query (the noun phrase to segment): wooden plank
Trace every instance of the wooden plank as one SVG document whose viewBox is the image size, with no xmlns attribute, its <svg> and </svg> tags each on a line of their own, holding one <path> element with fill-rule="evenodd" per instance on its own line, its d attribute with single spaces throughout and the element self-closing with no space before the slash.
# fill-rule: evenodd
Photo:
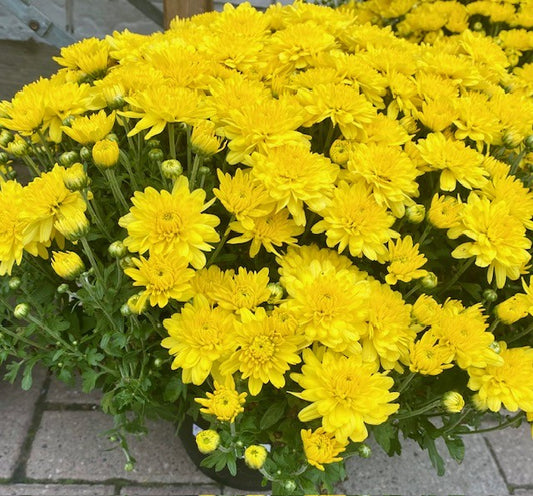
<svg viewBox="0 0 533 496">
<path fill-rule="evenodd" d="M 175 16 L 184 17 L 190 17 L 194 15 L 213 10 L 213 0 L 164 0 L 163 7 L 164 5 L 164 22 L 165 28 L 168 28 L 170 22 Z"/>
</svg>

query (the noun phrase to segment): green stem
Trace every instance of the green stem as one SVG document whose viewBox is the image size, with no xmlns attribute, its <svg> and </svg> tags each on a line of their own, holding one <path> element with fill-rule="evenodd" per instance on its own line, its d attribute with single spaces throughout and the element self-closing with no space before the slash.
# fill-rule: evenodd
<svg viewBox="0 0 533 496">
<path fill-rule="evenodd" d="M 120 203 L 127 212 L 129 209 L 128 205 L 122 193 L 118 184 L 114 170 L 110 169 L 106 169 L 104 172 L 105 177 L 107 178 L 111 188 L 112 193 L 116 201 Z"/>
<path fill-rule="evenodd" d="M 97 262 L 93 252 L 90 246 L 86 237 L 82 237 L 80 240 L 82 244 L 83 249 L 90 262 L 91 266 L 95 271 L 97 279 L 104 285 L 104 279 Z"/>
<path fill-rule="evenodd" d="M 46 351 L 46 348 L 35 342 L 30 340 L 25 337 L 18 334 L 1 325 L 0 326 L 0 330 L 1 332 L 10 336 L 28 345 L 41 350 Z"/>
<path fill-rule="evenodd" d="M 40 175 L 40 171 L 38 167 L 32 159 L 28 156 L 23 156 L 22 159 L 26 165 L 30 168 L 35 177 L 39 177 Z"/>
<path fill-rule="evenodd" d="M 335 132 L 335 125 L 331 122 L 329 122 L 329 125 L 328 132 L 324 141 L 324 147 L 323 149 L 325 155 L 326 153 L 329 157 L 329 149 L 333 140 L 334 130 Z"/>
<path fill-rule="evenodd" d="M 502 429 L 510 426 L 514 424 L 519 420 L 521 421 L 523 416 L 523 412 L 519 412 L 519 413 L 507 421 L 494 427 L 475 430 L 463 432 L 462 431 L 461 435 L 467 435 L 476 434 L 494 431 Z"/>
<path fill-rule="evenodd" d="M 203 160 L 199 155 L 195 155 L 195 157 L 193 163 L 192 171 L 191 171 L 189 180 L 190 184 L 190 190 L 192 191 L 194 188 L 196 180 L 197 173 L 199 168 L 202 164 Z"/>
<path fill-rule="evenodd" d="M 510 173 L 512 175 L 516 174 L 516 172 L 520 163 L 527 152 L 528 151 L 526 147 L 524 147 L 522 151 L 518 154 L 512 163 Z"/>
<path fill-rule="evenodd" d="M 191 170 L 192 153 L 191 136 L 191 130 L 190 126 L 186 125 L 187 151 L 187 171 Z"/>
<path fill-rule="evenodd" d="M 210 266 L 216 259 L 216 258 L 225 244 L 228 238 L 231 231 L 230 226 L 234 219 L 234 216 L 231 216 L 230 220 L 228 221 L 228 225 L 225 232 L 223 236 L 219 242 L 215 250 L 210 257 L 207 262 L 206 267 Z"/>
<path fill-rule="evenodd" d="M 437 406 L 441 405 L 441 400 L 437 399 L 432 401 L 425 405 L 415 410 L 410 411 L 405 413 L 396 415 L 394 418 L 396 420 L 402 420 L 413 417 L 431 410 Z"/>
<path fill-rule="evenodd" d="M 444 293 L 454 285 L 468 268 L 474 263 L 475 259 L 476 258 L 472 257 L 467 260 L 464 261 L 456 273 L 448 283 L 440 289 L 439 293 Z"/>
<path fill-rule="evenodd" d="M 127 172 L 130 178 L 131 184 L 133 188 L 135 191 L 139 190 L 138 182 L 132 169 L 127 155 L 123 150 L 120 150 L 119 157 L 120 163 L 123 165 Z"/>
<path fill-rule="evenodd" d="M 412 372 L 409 373 L 409 374 L 400 384 L 397 391 L 400 393 L 406 388 L 413 379 L 414 378 L 416 374 Z"/>
<path fill-rule="evenodd" d="M 421 283 L 416 283 L 412 289 L 404 296 L 404 300 L 407 301 L 408 298 L 416 291 L 421 287 Z"/>
<path fill-rule="evenodd" d="M 471 411 L 468 407 L 466 407 L 462 414 L 458 417 L 458 419 L 449 426 L 448 426 L 443 430 L 441 434 L 443 437 L 450 433 L 451 432 L 459 425 L 470 415 Z"/>
<path fill-rule="evenodd" d="M 432 225 L 428 223 L 425 228 L 423 232 L 418 241 L 419 246 L 422 246 L 423 243 L 432 229 Z"/>
<path fill-rule="evenodd" d="M 111 236 L 107 230 L 99 214 L 93 206 L 88 197 L 86 188 L 81 192 L 89 211 L 91 217 L 94 222 L 102 233 L 108 240 L 112 240 Z"/>
<path fill-rule="evenodd" d="M 37 132 L 43 146 L 51 167 L 54 165 L 55 161 L 48 145 L 48 143 L 43 134 L 39 129 Z"/>
<path fill-rule="evenodd" d="M 90 296 L 94 303 L 102 312 L 105 316 L 109 322 L 114 331 L 118 331 L 115 323 L 112 317 L 107 310 L 102 304 L 101 299 L 94 295 L 92 286 L 89 282 L 86 276 L 81 276 L 81 283 L 84 288 Z"/>
<path fill-rule="evenodd" d="M 172 159 L 176 159 L 176 152 L 175 131 L 175 127 L 174 123 L 168 123 L 168 128 L 169 150 L 169 154 Z"/>
<path fill-rule="evenodd" d="M 533 331 L 533 325 L 531 326 L 530 326 L 524 331 L 512 337 L 512 339 L 507 340 L 507 344 L 510 344 L 518 340 Z"/>
</svg>

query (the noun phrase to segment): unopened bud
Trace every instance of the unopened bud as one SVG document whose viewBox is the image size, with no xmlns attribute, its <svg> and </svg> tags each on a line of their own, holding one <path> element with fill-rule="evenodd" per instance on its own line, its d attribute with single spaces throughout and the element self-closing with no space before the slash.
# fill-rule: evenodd
<svg viewBox="0 0 533 496">
<path fill-rule="evenodd" d="M 210 170 L 210 168 L 206 166 L 200 166 L 198 170 L 198 174 L 202 176 L 202 175 L 206 175 L 209 174 Z"/>
<path fill-rule="evenodd" d="M 125 256 L 128 252 L 128 250 L 127 249 L 122 241 L 113 241 L 108 248 L 108 253 L 113 257 L 117 258 L 121 258 Z"/>
<path fill-rule="evenodd" d="M 87 162 L 91 160 L 91 151 L 86 147 L 82 147 L 80 150 L 79 155 L 82 161 Z"/>
<path fill-rule="evenodd" d="M 270 292 L 270 296 L 268 300 L 269 305 L 270 304 L 275 304 L 279 302 L 283 297 L 284 293 L 283 287 L 278 283 L 269 283 L 268 288 Z"/>
<path fill-rule="evenodd" d="M 371 456 L 372 452 L 371 448 L 367 445 L 366 444 L 362 444 L 358 447 L 357 451 L 358 455 L 362 458 L 368 458 Z"/>
<path fill-rule="evenodd" d="M 124 465 L 124 469 L 126 472 L 130 472 L 134 470 L 134 464 L 132 462 L 128 462 Z"/>
<path fill-rule="evenodd" d="M 73 151 L 69 151 L 62 153 L 59 157 L 59 163 L 64 166 L 67 167 L 71 166 L 73 164 L 78 160 L 78 156 L 77 152 Z"/>
<path fill-rule="evenodd" d="M 265 447 L 261 445 L 252 445 L 247 447 L 244 454 L 244 458 L 245 462 L 250 468 L 258 470 L 263 467 L 267 457 L 267 451 Z"/>
<path fill-rule="evenodd" d="M 63 176 L 63 180 L 65 187 L 71 191 L 77 191 L 81 190 L 87 186 L 88 182 L 88 177 L 85 171 L 84 166 L 80 162 L 76 162 L 69 168 L 65 172 Z"/>
<path fill-rule="evenodd" d="M 503 144 L 507 149 L 511 149 L 516 147 L 521 143 L 522 139 L 521 135 L 519 133 L 510 130 L 506 132 L 503 136 L 502 140 Z"/>
<path fill-rule="evenodd" d="M 59 285 L 56 291 L 58 292 L 56 293 L 62 294 L 67 293 L 69 290 L 69 285 L 65 283 Z"/>
<path fill-rule="evenodd" d="M 488 302 L 494 302 L 498 299 L 498 295 L 496 291 L 492 289 L 487 289 L 483 291 L 483 299 Z"/>
<path fill-rule="evenodd" d="M 161 162 L 164 158 L 164 154 L 162 150 L 158 148 L 152 148 L 154 149 L 150 149 L 148 153 L 148 157 L 150 161 L 156 163 Z"/>
<path fill-rule="evenodd" d="M 119 140 L 118 136 L 114 133 L 109 133 L 105 138 L 105 139 L 116 142 L 117 142 L 118 144 Z"/>
<path fill-rule="evenodd" d="M 335 163 L 339 165 L 344 165 L 348 162 L 349 154 L 349 146 L 347 140 L 337 139 L 332 144 L 330 148 L 329 155 L 330 153 L 330 159 Z"/>
<path fill-rule="evenodd" d="M 118 162 L 120 150 L 117 142 L 105 139 L 96 142 L 92 149 L 92 157 L 95 165 L 102 169 L 106 169 L 114 167 Z"/>
<path fill-rule="evenodd" d="M 421 283 L 423 288 L 428 289 L 433 289 L 437 286 L 438 282 L 438 278 L 437 277 L 433 272 L 429 272 L 425 277 L 421 279 Z"/>
<path fill-rule="evenodd" d="M 462 411 L 464 407 L 465 403 L 463 396 L 459 393 L 455 391 L 449 391 L 444 394 L 442 401 L 444 407 L 448 412 L 453 413 L 458 413 Z"/>
<path fill-rule="evenodd" d="M 3 129 L 0 133 L 0 146 L 4 147 L 5 148 L 14 139 L 14 135 L 9 131 L 7 129 Z"/>
<path fill-rule="evenodd" d="M 133 261 L 133 257 L 132 257 L 128 255 L 121 258 L 121 259 L 119 263 L 121 268 L 124 269 L 135 267 L 135 265 Z"/>
<path fill-rule="evenodd" d="M 183 168 L 181 164 L 178 160 L 174 159 L 170 159 L 162 162 L 161 165 L 161 169 L 162 173 L 166 178 L 171 179 L 175 179 L 180 176 L 183 172 Z"/>
<path fill-rule="evenodd" d="M 526 137 L 524 141 L 525 145 L 528 150 L 533 150 L 533 135 L 530 135 Z"/>
<path fill-rule="evenodd" d="M 159 140 L 154 138 L 152 138 L 145 143 L 145 145 L 148 149 L 152 149 L 159 148 L 161 144 Z"/>
<path fill-rule="evenodd" d="M 120 308 L 120 310 L 121 314 L 125 317 L 132 315 L 132 312 L 128 304 L 129 303 L 124 303 Z"/>
<path fill-rule="evenodd" d="M 425 217 L 426 211 L 424 205 L 418 204 L 407 206 L 406 211 L 406 219 L 413 224 L 417 224 L 423 221 Z"/>
<path fill-rule="evenodd" d="M 482 23 L 478 21 L 473 24 L 472 29 L 479 32 L 483 30 L 483 25 Z"/>
<path fill-rule="evenodd" d="M 7 148 L 8 152 L 17 157 L 21 157 L 26 155 L 28 150 L 29 146 L 25 140 L 18 135 L 16 135 L 15 139 L 8 144 Z"/>
<path fill-rule="evenodd" d="M 215 431 L 211 429 L 207 429 L 199 432 L 196 436 L 196 443 L 199 451 L 203 454 L 208 454 L 216 450 L 220 443 L 220 435 Z"/>
<path fill-rule="evenodd" d="M 8 284 L 10 289 L 13 290 L 15 290 L 19 288 L 21 284 L 21 279 L 18 277 L 11 277 Z"/>
<path fill-rule="evenodd" d="M 290 479 L 283 482 L 283 486 L 286 492 L 291 493 L 295 491 L 297 487 L 297 485 L 295 481 Z"/>
<path fill-rule="evenodd" d="M 30 308 L 28 304 L 26 303 L 19 303 L 14 309 L 14 317 L 17 319 L 22 319 L 26 317 L 29 313 Z"/>
<path fill-rule="evenodd" d="M 6 152 L 0 151 L 0 165 L 4 165 L 7 164 L 8 160 L 9 160 L 9 156 Z"/>
<path fill-rule="evenodd" d="M 493 341 L 489 346 L 490 349 L 496 353 L 499 354 L 501 350 L 501 346 L 500 345 L 497 341 Z"/>
</svg>

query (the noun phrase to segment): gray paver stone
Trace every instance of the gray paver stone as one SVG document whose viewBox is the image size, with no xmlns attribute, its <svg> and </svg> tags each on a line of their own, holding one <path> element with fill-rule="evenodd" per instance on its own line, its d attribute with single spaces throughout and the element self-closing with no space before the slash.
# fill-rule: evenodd
<svg viewBox="0 0 533 496">
<path fill-rule="evenodd" d="M 28 462 L 26 474 L 29 478 L 55 480 L 66 478 L 76 481 L 105 481 L 111 479 L 121 478 L 141 483 L 207 483 L 212 482 L 196 468 L 186 454 L 179 440 L 174 434 L 174 427 L 167 422 L 148 423 L 149 434 L 139 439 L 131 439 L 129 443 L 132 454 L 137 460 L 137 466 L 133 472 L 124 472 L 125 457 L 120 449 L 110 449 L 115 446 L 101 434 L 112 427 L 112 418 L 99 411 L 45 411 L 39 429 L 36 434 Z"/>
<path fill-rule="evenodd" d="M 432 466 L 427 453 L 412 440 L 402 440 L 402 456 L 389 457 L 375 442 L 368 442 L 372 449 L 372 457 L 365 459 L 354 457 L 346 462 L 348 480 L 338 485 L 338 492 L 346 494 L 400 494 L 404 496 L 426 494 L 438 495 L 465 494 L 472 496 L 479 496 L 491 494 L 501 496 L 510 494 L 486 443 L 482 437 L 465 436 L 466 456 L 461 466 L 450 458 L 443 443 L 437 442 L 437 446 L 446 463 L 446 474 L 440 478 Z"/>
<path fill-rule="evenodd" d="M 525 423 L 517 429 L 509 428 L 484 434 L 489 443 L 505 475 L 507 482 L 512 485 L 533 485 L 533 472 L 531 463 L 533 459 L 533 442 L 529 424 Z"/>
<path fill-rule="evenodd" d="M 55 378 L 52 379 L 48 390 L 47 401 L 51 403 L 80 404 L 100 404 L 100 402 L 102 395 L 101 391 L 95 390 L 89 393 L 83 393 L 81 386 L 81 379 L 79 376 L 76 380 L 76 386 L 71 386 Z"/>
<path fill-rule="evenodd" d="M 36 402 L 41 392 L 46 373 L 44 369 L 36 367 L 33 372 L 33 384 L 31 389 L 27 391 L 22 391 L 19 380 L 12 385 L 0 379 L 0 478 L 9 479 L 12 475 L 14 470 L 29 428 L 30 428 Z M 1 369 L 0 378 L 4 375 L 5 371 Z"/>
<path fill-rule="evenodd" d="M 121 488 L 120 495 L 123 496 L 174 496 L 197 495 L 215 495 L 220 493 L 220 487 L 214 484 L 208 485 L 198 485 L 186 484 L 184 485 L 175 485 L 152 487 L 130 486 Z"/>
<path fill-rule="evenodd" d="M 90 485 L 68 484 L 10 484 L 8 485 L 0 485 L 0 496 L 112 496 L 114 493 L 114 486 L 110 485 Z"/>
<path fill-rule="evenodd" d="M 533 496 L 533 489 L 531 488 L 516 488 L 513 493 L 514 495 L 527 496 Z"/>
</svg>

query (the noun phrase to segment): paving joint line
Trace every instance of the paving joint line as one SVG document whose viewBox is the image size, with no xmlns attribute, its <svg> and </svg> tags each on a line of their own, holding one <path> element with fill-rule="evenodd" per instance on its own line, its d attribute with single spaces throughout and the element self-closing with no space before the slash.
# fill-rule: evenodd
<svg viewBox="0 0 533 496">
<path fill-rule="evenodd" d="M 504 471 L 488 438 L 483 436 L 483 439 L 496 465 L 499 473 L 503 480 L 507 488 L 509 494 L 514 494 L 514 488 L 512 484 L 508 481 Z"/>
<path fill-rule="evenodd" d="M 10 480 L 15 483 L 26 483 L 26 468 L 36 434 L 40 426 L 43 414 L 45 410 L 45 401 L 51 381 L 51 375 L 48 373 L 41 387 L 41 390 L 33 408 L 34 408 L 28 431 L 24 440 L 21 446 L 19 455 L 16 462 L 15 467 Z"/>
</svg>

